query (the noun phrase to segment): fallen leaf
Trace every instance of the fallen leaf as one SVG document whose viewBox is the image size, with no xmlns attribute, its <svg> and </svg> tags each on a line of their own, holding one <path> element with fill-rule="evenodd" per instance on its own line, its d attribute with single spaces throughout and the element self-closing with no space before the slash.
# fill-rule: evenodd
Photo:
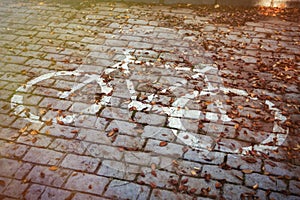
<svg viewBox="0 0 300 200">
<path fill-rule="evenodd" d="M 37 138 L 35 136 L 31 141 L 32 143 L 36 143 L 37 142 Z"/>
<path fill-rule="evenodd" d="M 80 131 L 78 130 L 72 130 L 71 133 L 76 134 Z"/>
<path fill-rule="evenodd" d="M 222 183 L 221 183 L 217 181 L 215 184 L 216 189 L 219 189 L 223 186 Z"/>
<path fill-rule="evenodd" d="M 50 120 L 45 121 L 45 123 L 47 126 L 51 126 L 53 124 L 52 119 L 48 119 Z"/>
<path fill-rule="evenodd" d="M 35 135 L 39 134 L 39 131 L 35 130 L 33 130 L 29 133 L 32 135 Z"/>
<path fill-rule="evenodd" d="M 243 169 L 242 172 L 246 174 L 249 174 L 253 172 L 253 170 L 249 169 Z"/>
<path fill-rule="evenodd" d="M 157 177 L 157 173 L 153 170 L 152 169 L 151 174 L 156 177 Z"/>
<path fill-rule="evenodd" d="M 241 157 L 242 159 L 243 160 L 249 163 L 256 163 L 257 161 L 255 158 L 251 157 Z"/>
<path fill-rule="evenodd" d="M 19 133 L 24 133 L 28 128 L 27 124 L 26 126 L 25 126 L 19 130 Z"/>
<path fill-rule="evenodd" d="M 44 172 L 40 172 L 40 176 L 41 178 L 45 178 L 45 173 Z"/>
<path fill-rule="evenodd" d="M 265 161 L 266 163 L 273 167 L 277 167 L 277 164 L 274 163 L 270 161 Z"/>
<path fill-rule="evenodd" d="M 194 176 L 198 175 L 196 174 L 198 173 L 194 170 L 191 170 L 191 174 Z"/>
<path fill-rule="evenodd" d="M 256 190 L 256 188 L 257 190 L 259 186 L 257 183 L 251 187 Z"/>
<path fill-rule="evenodd" d="M 58 167 L 56 166 L 52 166 L 48 168 L 50 169 L 48 170 L 54 171 L 58 170 Z"/>
<path fill-rule="evenodd" d="M 113 130 L 112 130 L 106 135 L 109 137 L 110 137 L 114 136 L 116 132 Z"/>
<path fill-rule="evenodd" d="M 150 183 L 151 188 L 156 188 L 157 187 L 155 183 L 151 182 Z"/>
<path fill-rule="evenodd" d="M 186 178 L 182 180 L 181 183 L 182 184 L 186 184 L 188 182 L 188 178 Z"/>
<path fill-rule="evenodd" d="M 160 147 L 163 147 L 167 145 L 168 143 L 165 141 L 161 141 L 159 144 Z"/>
<path fill-rule="evenodd" d="M 40 116 L 41 115 L 42 115 L 46 114 L 47 110 L 45 109 L 39 109 Z"/>
<path fill-rule="evenodd" d="M 189 192 L 192 194 L 196 192 L 198 190 L 195 188 L 191 188 Z"/>
<path fill-rule="evenodd" d="M 205 180 L 208 181 L 211 179 L 211 174 L 205 173 L 204 176 Z"/>
<path fill-rule="evenodd" d="M 3 187 L 6 185 L 5 181 L 1 180 L 0 181 L 0 186 Z"/>
</svg>

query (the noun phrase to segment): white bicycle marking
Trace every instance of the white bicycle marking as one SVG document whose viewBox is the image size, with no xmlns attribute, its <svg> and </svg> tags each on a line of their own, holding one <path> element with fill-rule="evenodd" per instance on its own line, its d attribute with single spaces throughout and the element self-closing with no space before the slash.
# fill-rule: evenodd
<svg viewBox="0 0 300 200">
<path fill-rule="evenodd" d="M 191 69 L 186 67 L 180 68 L 175 68 L 175 70 L 182 71 L 191 71 L 195 73 L 192 77 L 194 79 L 203 78 L 207 86 L 200 92 L 196 90 L 176 99 L 170 107 L 150 104 L 151 101 L 158 96 L 154 94 L 149 95 L 145 101 L 138 101 L 136 92 L 132 80 L 126 79 L 127 88 L 131 96 L 131 101 L 128 105 L 128 109 L 134 109 L 138 111 L 151 111 L 162 112 L 168 115 L 168 127 L 172 128 L 173 134 L 187 145 L 195 149 L 202 150 L 213 148 L 213 139 L 206 136 L 198 135 L 188 132 L 182 123 L 181 118 L 188 118 L 198 120 L 202 114 L 205 118 L 213 122 L 220 120 L 224 122 L 229 122 L 233 120 L 228 115 L 221 101 L 217 99 L 213 103 L 220 113 L 206 112 L 205 114 L 198 110 L 190 110 L 186 109 L 186 104 L 190 101 L 200 96 L 209 95 L 217 95 L 220 91 L 226 94 L 230 92 L 241 96 L 245 96 L 253 100 L 259 99 L 250 97 L 246 91 L 238 89 L 224 87 L 222 82 L 220 87 L 214 87 L 206 74 L 211 70 L 217 70 L 214 66 L 207 65 L 200 69 Z M 104 106 L 108 105 L 111 99 L 111 95 L 113 88 L 109 82 L 105 82 L 104 78 L 94 74 L 89 75 L 79 70 L 74 71 L 63 71 L 50 73 L 42 75 L 28 82 L 25 86 L 20 87 L 15 91 L 22 93 L 28 92 L 33 85 L 50 78 L 60 76 L 87 76 L 86 80 L 72 87 L 70 91 L 60 92 L 57 96 L 62 99 L 66 99 L 73 93 L 92 82 L 96 82 L 101 87 L 101 92 L 105 94 L 102 98 L 100 102 L 95 103 L 82 111 L 91 114 L 95 114 Z M 281 128 L 278 124 L 286 121 L 286 118 L 279 109 L 275 108 L 273 103 L 266 99 L 265 103 L 270 111 L 274 112 L 275 122 L 274 120 L 273 130 L 266 139 L 257 145 L 242 148 L 242 154 L 252 149 L 263 152 L 267 150 L 276 150 L 278 146 L 282 145 L 288 136 L 289 130 Z M 42 123 L 40 117 L 29 112 L 25 113 L 26 108 L 23 101 L 23 96 L 19 94 L 15 94 L 11 100 L 11 108 L 14 109 L 16 115 L 26 118 L 29 122 Z M 138 63 L 130 53 L 134 50 L 124 50 L 125 58 L 123 61 L 117 63 L 109 68 L 105 69 L 104 74 L 107 75 L 119 69 L 125 74 L 130 74 L 129 63 Z M 59 120 L 66 124 L 72 124 L 79 114 L 72 114 L 52 120 L 55 124 Z M 173 91 L 182 85 L 187 84 L 186 79 L 180 83 L 177 83 L 161 91 L 162 94 Z M 276 143 L 272 146 L 266 145 L 271 142 Z M 237 149 L 234 153 L 237 153 L 241 150 Z M 176 129 L 183 130 L 178 133 Z"/>
</svg>

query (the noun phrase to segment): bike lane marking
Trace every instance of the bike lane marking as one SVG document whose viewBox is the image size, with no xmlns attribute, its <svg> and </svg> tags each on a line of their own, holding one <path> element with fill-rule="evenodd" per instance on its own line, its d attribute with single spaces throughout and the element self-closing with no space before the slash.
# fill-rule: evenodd
<svg viewBox="0 0 300 200">
<path fill-rule="evenodd" d="M 214 87 L 206 74 L 211 70 L 217 70 L 214 66 L 207 65 L 200 69 L 196 69 L 192 70 L 186 67 L 180 68 L 175 68 L 175 70 L 182 71 L 192 71 L 196 73 L 191 77 L 195 79 L 202 77 L 207 85 L 200 93 L 196 90 L 176 99 L 170 107 L 153 105 L 149 104 L 156 95 L 152 94 L 147 97 L 146 103 L 137 100 L 137 95 L 131 80 L 127 79 L 126 82 L 127 88 L 131 96 L 131 101 L 128 106 L 128 110 L 134 108 L 139 111 L 148 110 L 161 111 L 169 116 L 168 119 L 168 126 L 173 129 L 173 134 L 190 147 L 197 149 L 203 149 L 203 145 L 207 148 L 211 148 L 201 142 L 201 139 L 193 134 L 186 131 L 187 130 L 182 123 L 181 118 L 188 117 L 199 120 L 202 112 L 198 110 L 189 110 L 185 109 L 186 104 L 191 100 L 199 96 L 210 95 L 216 95 L 221 91 L 225 94 L 230 92 L 242 96 L 249 96 L 247 92 L 243 90 L 232 88 L 225 88 L 222 81 L 220 87 Z M 60 76 L 81 76 L 84 74 L 88 79 L 72 87 L 70 91 L 67 91 L 58 93 L 58 97 L 64 99 L 68 97 L 73 93 L 88 84 L 95 81 L 101 87 L 101 92 L 105 94 L 100 103 L 96 103 L 83 110 L 91 114 L 96 114 L 102 107 L 107 105 L 110 102 L 111 96 L 107 94 L 113 93 L 113 88 L 109 83 L 105 82 L 104 78 L 94 74 L 88 75 L 79 70 L 71 71 L 67 71 L 55 72 L 42 75 L 30 81 L 25 85 L 20 87 L 15 91 L 20 92 L 26 92 L 34 85 L 49 78 Z M 275 120 L 273 127 L 273 131 L 269 134 L 268 138 L 261 142 L 261 144 L 242 148 L 244 152 L 254 149 L 263 151 L 266 150 L 274 150 L 284 142 L 288 134 L 288 129 L 286 130 L 279 126 Z M 44 123 L 40 121 L 39 116 L 35 115 L 30 112 L 26 114 L 22 95 L 15 94 L 11 100 L 11 107 L 15 110 L 15 114 L 25 118 L 31 122 Z M 125 59 L 109 68 L 105 69 L 104 74 L 108 75 L 118 69 L 119 69 L 125 74 L 130 74 L 129 63 L 136 63 L 135 57 L 130 54 L 134 50 L 124 50 Z M 214 101 L 214 106 L 219 110 L 220 114 L 210 112 L 206 112 L 205 116 L 207 120 L 214 121 L 220 120 L 224 122 L 229 122 L 233 120 L 227 115 L 222 102 L 218 99 Z M 269 110 L 274 112 L 275 119 L 282 123 L 286 120 L 279 109 L 275 108 L 273 103 L 268 100 L 264 103 L 268 106 Z M 64 123 L 69 124 L 73 122 L 78 115 L 74 114 L 59 118 Z M 177 88 L 186 83 L 187 82 L 177 83 L 169 87 L 162 90 L 162 94 L 168 91 L 173 91 Z M 275 146 L 271 146 L 263 145 L 276 140 Z M 183 130 L 182 134 L 175 131 L 175 129 Z M 184 139 L 183 134 L 189 135 L 188 139 Z M 248 97 L 253 100 L 259 100 L 256 98 Z M 55 124 L 57 119 L 52 119 Z M 239 153 L 237 149 L 235 153 Z"/>
</svg>

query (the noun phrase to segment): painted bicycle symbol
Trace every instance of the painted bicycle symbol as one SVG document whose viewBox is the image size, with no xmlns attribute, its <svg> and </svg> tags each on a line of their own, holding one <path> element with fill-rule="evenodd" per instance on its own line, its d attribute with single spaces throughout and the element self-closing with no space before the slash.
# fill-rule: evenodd
<svg viewBox="0 0 300 200">
<path fill-rule="evenodd" d="M 168 116 L 167 127 L 171 128 L 174 135 L 178 138 L 185 144 L 194 149 L 201 150 L 214 149 L 214 140 L 212 139 L 208 142 L 196 134 L 189 132 L 182 122 L 182 118 L 187 117 L 191 119 L 199 120 L 203 114 L 207 120 L 214 121 L 231 122 L 232 120 L 228 115 L 225 107 L 221 99 L 214 100 L 213 104 L 218 113 L 212 112 L 204 112 L 194 109 L 186 109 L 186 106 L 189 101 L 209 95 L 215 96 L 222 92 L 223 94 L 232 93 L 239 96 L 243 96 L 249 98 L 254 101 L 258 101 L 260 99 L 251 97 L 246 91 L 238 89 L 225 87 L 222 82 L 219 86 L 214 85 L 207 74 L 212 71 L 216 74 L 217 68 L 211 65 L 203 65 L 201 68 L 193 69 L 186 67 L 179 67 L 175 69 L 178 71 L 188 71 L 193 73 L 192 79 L 197 79 L 202 78 L 207 86 L 200 91 L 195 90 L 175 99 L 170 106 L 159 105 L 151 104 L 152 100 L 157 97 L 157 94 L 151 94 L 142 100 L 138 99 L 138 93 L 135 89 L 134 83 L 130 80 L 126 79 L 126 86 L 130 94 L 130 102 L 128 105 L 128 110 L 145 111 L 154 111 L 163 113 Z M 16 115 L 27 119 L 28 121 L 36 123 L 44 123 L 39 116 L 29 111 L 25 113 L 26 105 L 24 105 L 24 98 L 23 94 L 29 91 L 35 85 L 42 81 L 57 77 L 66 76 L 79 77 L 84 76 L 85 80 L 75 85 L 68 91 L 59 92 L 57 96 L 61 99 L 67 99 L 75 92 L 95 81 L 101 90 L 101 99 L 81 111 L 93 115 L 103 108 L 109 105 L 114 89 L 110 81 L 103 77 L 110 75 L 114 72 L 119 71 L 125 75 L 131 74 L 130 67 L 130 63 L 139 64 L 135 57 L 133 56 L 134 50 L 124 50 L 125 59 L 104 70 L 103 75 L 95 74 L 87 74 L 81 70 L 69 71 L 62 71 L 44 74 L 28 82 L 23 86 L 19 87 L 16 91 L 17 93 L 11 99 L 11 107 L 14 111 Z M 287 119 L 277 107 L 268 99 L 264 103 L 274 116 L 274 120 L 272 132 L 268 133 L 268 137 L 259 143 L 252 146 L 247 146 L 240 149 L 236 149 L 235 153 L 245 153 L 250 150 L 255 150 L 262 152 L 269 150 L 276 150 L 278 146 L 282 145 L 288 136 L 289 130 L 283 128 L 280 124 L 284 123 Z M 72 124 L 79 114 L 71 114 L 58 117 L 52 119 L 53 123 L 63 122 L 65 124 Z M 174 91 L 179 87 L 187 83 L 187 79 L 161 90 L 159 94 L 165 94 Z"/>
</svg>

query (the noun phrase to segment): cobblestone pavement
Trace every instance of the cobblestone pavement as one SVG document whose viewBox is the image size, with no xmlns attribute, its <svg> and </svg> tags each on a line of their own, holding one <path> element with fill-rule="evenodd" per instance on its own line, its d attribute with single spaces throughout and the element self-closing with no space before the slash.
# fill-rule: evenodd
<svg viewBox="0 0 300 200">
<path fill-rule="evenodd" d="M 248 22 L 241 26 L 232 26 L 225 24 L 216 24 L 210 21 L 212 16 L 203 16 L 195 9 L 188 7 L 157 6 L 99 2 L 79 9 L 70 4 L 49 4 L 35 1 L 27 2 L 0 0 L 0 6 L 0 163 L 0 199 L 200 199 L 300 199 L 300 169 L 299 104 L 300 24 L 271 17 L 263 21 Z"/>
</svg>

